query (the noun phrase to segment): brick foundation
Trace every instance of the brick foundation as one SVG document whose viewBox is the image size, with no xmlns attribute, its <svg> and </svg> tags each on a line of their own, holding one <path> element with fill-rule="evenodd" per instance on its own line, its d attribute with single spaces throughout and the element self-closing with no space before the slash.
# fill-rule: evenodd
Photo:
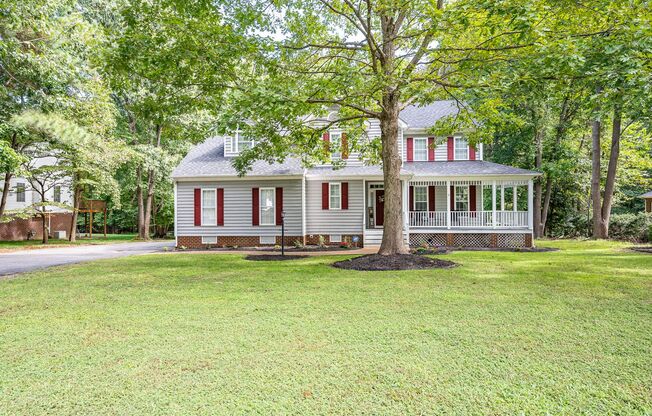
<svg viewBox="0 0 652 416">
<path fill-rule="evenodd" d="M 189 248 L 206 248 L 207 246 L 216 247 L 260 247 L 277 245 L 281 245 L 281 237 L 277 235 L 275 244 L 260 244 L 260 236 L 217 236 L 217 244 L 209 244 L 211 245 L 202 244 L 202 236 L 177 236 L 177 246 Z M 289 247 L 294 246 L 296 241 L 306 245 L 315 245 L 319 244 L 319 235 L 306 235 L 305 238 L 301 236 L 285 236 L 285 245 Z M 323 235 L 325 244 L 330 245 L 338 245 L 343 243 L 337 242 L 330 243 L 329 235 Z M 342 242 L 351 242 L 354 235 L 342 235 Z M 357 246 L 363 247 L 363 239 L 362 235 L 357 235 L 359 240 Z"/>
<path fill-rule="evenodd" d="M 353 237 L 357 236 L 358 240 L 357 247 L 363 247 L 363 235 L 352 235 L 342 234 L 342 242 L 330 242 L 330 234 L 321 234 L 323 238 L 324 244 L 329 245 L 339 245 L 345 242 L 352 243 Z M 306 240 L 305 245 L 318 245 L 320 238 L 320 234 L 314 234 L 312 235 L 306 235 Z"/>
<path fill-rule="evenodd" d="M 0 223 L 0 240 L 9 241 L 14 241 L 27 240 L 29 232 L 32 231 L 36 234 L 32 238 L 36 240 L 42 239 L 42 220 L 40 216 L 36 216 L 28 219 L 17 219 L 4 223 Z M 50 215 L 50 237 L 56 231 L 65 231 L 67 236 L 69 236 L 72 219 L 72 213 L 54 213 Z"/>
</svg>

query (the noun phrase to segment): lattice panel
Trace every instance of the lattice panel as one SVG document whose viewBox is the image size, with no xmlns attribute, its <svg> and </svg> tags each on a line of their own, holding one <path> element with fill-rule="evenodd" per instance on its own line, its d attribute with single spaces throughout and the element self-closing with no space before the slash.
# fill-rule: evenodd
<svg viewBox="0 0 652 416">
<path fill-rule="evenodd" d="M 411 247 L 420 247 L 426 245 L 430 247 L 439 247 L 446 246 L 446 234 L 436 233 L 415 233 L 410 235 L 410 243 L 409 241 Z"/>
<path fill-rule="evenodd" d="M 455 247 L 490 247 L 491 242 L 491 238 L 490 234 L 474 234 L 460 233 L 458 234 L 454 234 L 453 239 Z"/>
<path fill-rule="evenodd" d="M 496 246 L 502 248 L 518 248 L 526 246 L 526 238 L 525 234 L 510 234 L 505 233 L 501 234 L 496 234 Z"/>
</svg>

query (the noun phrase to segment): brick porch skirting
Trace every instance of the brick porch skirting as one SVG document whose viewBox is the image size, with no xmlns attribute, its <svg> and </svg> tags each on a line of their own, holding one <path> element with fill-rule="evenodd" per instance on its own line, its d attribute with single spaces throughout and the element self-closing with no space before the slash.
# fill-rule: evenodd
<svg viewBox="0 0 652 416">
<path fill-rule="evenodd" d="M 260 236 L 217 236 L 217 244 L 202 244 L 202 236 L 177 236 L 177 246 L 189 248 L 205 248 L 209 246 L 214 247 L 259 247 L 281 245 L 281 237 L 277 235 L 275 244 L 260 244 Z M 306 235 L 305 238 L 301 236 L 285 236 L 285 246 L 293 246 L 298 241 L 303 244 L 308 245 L 315 245 L 319 243 L 319 235 Z M 338 245 L 342 243 L 336 242 L 331 243 L 329 239 L 329 235 L 323 235 L 325 244 L 332 245 Z M 353 235 L 342 235 L 342 242 L 352 241 Z M 362 235 L 358 235 L 358 247 L 363 247 L 363 242 Z"/>
<path fill-rule="evenodd" d="M 40 216 L 35 216 L 28 219 L 15 219 L 9 222 L 4 223 L 0 223 L 0 240 L 9 241 L 14 241 L 27 240 L 28 234 L 32 230 L 35 234 L 33 239 L 42 239 L 42 221 Z M 72 219 L 72 213 L 54 213 L 50 214 L 50 236 L 56 231 L 65 231 L 67 236 L 69 236 Z"/>
<path fill-rule="evenodd" d="M 410 246 L 414 248 L 419 246 L 440 247 L 492 248 L 520 248 L 533 246 L 532 233 L 430 233 L 412 233 L 410 236 Z"/>
</svg>

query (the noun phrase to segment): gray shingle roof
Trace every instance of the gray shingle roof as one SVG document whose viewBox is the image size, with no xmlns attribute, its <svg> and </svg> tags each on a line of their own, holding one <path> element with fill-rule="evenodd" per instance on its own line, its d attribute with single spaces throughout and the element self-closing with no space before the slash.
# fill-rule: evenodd
<svg viewBox="0 0 652 416">
<path fill-rule="evenodd" d="M 173 178 L 213 176 L 236 176 L 237 172 L 232 164 L 233 158 L 228 158 L 224 157 L 224 138 L 220 135 L 207 140 L 193 148 L 172 173 Z M 301 165 L 300 160 L 295 158 L 287 158 L 283 164 L 270 164 L 264 161 L 258 161 L 253 164 L 251 171 L 246 174 L 249 176 L 302 175 L 304 170 Z"/>
<path fill-rule="evenodd" d="M 640 196 L 642 198 L 652 198 L 652 191 L 648 192 Z"/>
<path fill-rule="evenodd" d="M 459 111 L 456 100 L 444 100 L 421 106 L 407 106 L 400 114 L 400 118 L 407 124 L 408 128 L 415 128 L 419 129 L 432 127 L 435 121 L 451 115 L 457 114 Z"/>
<path fill-rule="evenodd" d="M 519 168 L 494 163 L 486 161 L 443 161 L 439 162 L 406 162 L 403 164 L 402 171 L 408 174 L 413 174 L 416 176 L 466 176 L 489 175 L 529 175 L 527 176 L 539 175 L 539 173 Z"/>
<path fill-rule="evenodd" d="M 356 165 L 348 166 L 349 165 L 334 169 L 330 166 L 319 166 L 308 169 L 307 174 L 309 176 L 338 177 L 351 176 L 383 176 L 382 168 L 378 166 Z"/>
</svg>

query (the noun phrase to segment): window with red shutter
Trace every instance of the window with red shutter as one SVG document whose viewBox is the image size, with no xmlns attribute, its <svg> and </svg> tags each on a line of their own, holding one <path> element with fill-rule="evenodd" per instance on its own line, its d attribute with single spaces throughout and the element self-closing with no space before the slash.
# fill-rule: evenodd
<svg viewBox="0 0 652 416">
<path fill-rule="evenodd" d="M 276 187 L 276 214 L 275 212 L 276 218 L 276 225 L 282 225 L 283 220 L 282 216 L 283 208 L 283 188 L 281 187 Z"/>
<path fill-rule="evenodd" d="M 322 185 L 322 210 L 328 210 L 329 208 L 329 183 L 327 182 L 323 182 Z"/>
<path fill-rule="evenodd" d="M 413 139 L 412 137 L 408 137 L 407 140 L 407 161 L 409 162 L 413 161 L 414 157 L 414 147 Z"/>
<path fill-rule="evenodd" d="M 194 191 L 194 225 L 197 226 L 201 226 L 201 189 L 199 188 L 195 188 Z"/>
<path fill-rule="evenodd" d="M 344 210 L 348 210 L 348 182 L 342 182 L 341 185 L 341 209 Z"/>
<path fill-rule="evenodd" d="M 429 137 L 428 140 L 428 160 L 430 161 L 434 161 L 435 159 L 435 141 L 434 137 Z"/>
<path fill-rule="evenodd" d="M 224 189 L 222 188 L 218 188 L 217 191 L 217 225 L 219 226 L 223 226 L 224 224 Z"/>
<path fill-rule="evenodd" d="M 252 188 L 252 225 L 254 226 L 258 226 L 259 224 L 259 188 L 255 187 L 257 188 Z"/>
</svg>

